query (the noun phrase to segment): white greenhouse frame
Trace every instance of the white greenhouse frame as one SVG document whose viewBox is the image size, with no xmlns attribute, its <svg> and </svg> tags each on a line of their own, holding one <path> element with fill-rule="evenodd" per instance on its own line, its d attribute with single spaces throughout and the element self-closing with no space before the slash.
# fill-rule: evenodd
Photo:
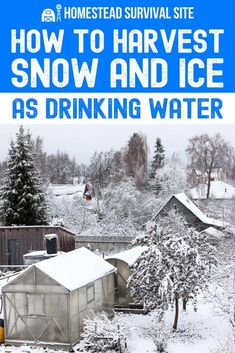
<svg viewBox="0 0 235 353">
<path fill-rule="evenodd" d="M 103 261 L 102 268 L 103 274 L 99 273 L 98 279 L 94 274 L 94 280 L 90 281 L 90 273 L 88 276 L 88 281 L 84 285 L 73 288 L 69 288 L 62 284 L 59 280 L 54 278 L 40 268 L 42 262 L 31 266 L 2 288 L 4 305 L 5 344 L 35 344 L 43 346 L 53 345 L 54 347 L 71 349 L 80 339 L 80 335 L 82 331 L 84 318 L 91 316 L 93 311 L 104 310 L 111 313 L 114 303 L 114 274 L 116 269 L 104 260 L 83 247 L 70 253 L 77 253 L 78 261 L 84 263 L 80 271 L 86 271 L 86 264 L 92 257 L 93 265 L 97 260 L 97 267 Z M 51 265 L 54 262 L 64 261 L 64 266 L 69 268 L 69 255 L 62 255 L 55 258 L 43 261 L 44 269 L 47 262 Z M 78 255 L 82 253 L 84 261 Z M 73 271 L 67 275 L 73 277 Z M 76 275 L 79 277 L 79 269 Z"/>
</svg>

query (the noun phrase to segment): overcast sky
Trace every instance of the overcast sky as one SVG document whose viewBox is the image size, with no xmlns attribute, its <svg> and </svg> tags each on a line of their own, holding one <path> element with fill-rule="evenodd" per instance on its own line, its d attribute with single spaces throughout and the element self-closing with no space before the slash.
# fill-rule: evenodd
<svg viewBox="0 0 235 353">
<path fill-rule="evenodd" d="M 88 163 L 90 158 L 95 151 L 107 151 L 111 149 L 117 150 L 124 146 L 130 137 L 135 132 L 141 132 L 146 135 L 150 150 L 150 159 L 152 156 L 154 143 L 157 137 L 161 138 L 168 156 L 176 151 L 185 162 L 185 156 L 184 152 L 189 138 L 196 134 L 207 133 L 211 135 L 219 133 L 235 147 L 235 125 L 220 126 L 184 125 L 177 125 L 173 126 L 165 125 L 157 126 L 153 125 L 133 126 L 135 125 L 99 126 L 74 126 L 66 125 L 62 126 L 58 125 L 31 125 L 30 130 L 34 136 L 40 135 L 44 141 L 44 150 L 50 154 L 59 150 L 68 152 L 70 156 L 74 156 L 78 163 Z M 13 138 L 19 126 L 12 125 L 2 125 L 0 128 L 0 161 L 5 160 L 7 153 L 10 139 Z"/>
</svg>

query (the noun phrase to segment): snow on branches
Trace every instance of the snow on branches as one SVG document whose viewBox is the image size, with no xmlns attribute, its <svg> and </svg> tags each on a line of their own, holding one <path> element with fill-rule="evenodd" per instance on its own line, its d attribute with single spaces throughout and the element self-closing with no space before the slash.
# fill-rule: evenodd
<svg viewBox="0 0 235 353">
<path fill-rule="evenodd" d="M 40 175 L 35 164 L 35 159 L 33 141 L 30 133 L 24 131 L 22 125 L 16 135 L 15 141 L 11 142 L 7 164 L 7 168 L 4 173 L 4 177 L 1 190 L 1 216 L 3 224 L 7 226 L 16 225 L 37 225 L 46 224 L 46 210 L 45 195 L 43 191 Z"/>
<path fill-rule="evenodd" d="M 186 302 L 192 298 L 196 305 L 196 298 L 199 291 L 204 288 L 208 281 L 212 264 L 216 264 L 215 249 L 207 243 L 205 236 L 188 227 L 183 217 L 173 210 L 167 216 L 160 219 L 156 222 L 152 222 L 148 229 L 148 233 L 143 237 L 136 238 L 135 243 L 139 245 L 147 245 L 147 249 L 138 259 L 133 267 L 133 272 L 128 282 L 131 291 L 131 295 L 135 298 L 141 298 L 146 309 L 151 310 L 155 308 L 165 310 L 171 305 L 175 304 L 175 321 L 172 328 L 177 329 L 179 307 L 178 306 L 179 298 Z"/>
<path fill-rule="evenodd" d="M 131 335 L 132 330 L 130 326 L 126 320 L 122 320 L 118 317 L 114 317 L 112 320 L 108 318 L 107 314 L 103 312 L 99 313 L 93 313 L 93 318 L 88 318 L 84 320 L 84 330 L 81 336 L 83 337 L 83 344 L 86 349 L 92 352 L 100 352 L 115 351 L 124 352 L 126 347 L 126 343 L 127 337 Z"/>
</svg>

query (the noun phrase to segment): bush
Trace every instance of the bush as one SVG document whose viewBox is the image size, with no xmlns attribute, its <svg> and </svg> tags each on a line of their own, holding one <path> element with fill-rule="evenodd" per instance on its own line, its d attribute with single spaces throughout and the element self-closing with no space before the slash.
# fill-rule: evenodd
<svg viewBox="0 0 235 353">
<path fill-rule="evenodd" d="M 84 331 L 81 336 L 83 337 L 84 341 L 83 341 L 85 348 L 91 352 L 106 352 L 111 351 L 124 352 L 126 347 L 126 340 L 128 335 L 130 331 L 128 326 L 125 322 L 121 322 L 115 318 L 109 319 L 106 313 L 102 312 L 103 313 L 95 314 L 93 312 L 93 317 L 84 320 Z"/>
<path fill-rule="evenodd" d="M 162 319 L 162 315 L 158 315 L 154 318 L 153 322 L 153 326 L 151 328 L 151 336 L 153 340 L 156 347 L 156 352 L 159 353 L 166 353 L 167 351 L 167 347 L 170 334 L 165 325 Z"/>
</svg>

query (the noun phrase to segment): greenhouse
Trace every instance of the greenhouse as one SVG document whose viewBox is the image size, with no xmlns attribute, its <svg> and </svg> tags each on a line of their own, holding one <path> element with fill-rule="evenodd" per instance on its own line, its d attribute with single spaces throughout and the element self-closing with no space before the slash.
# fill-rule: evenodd
<svg viewBox="0 0 235 353">
<path fill-rule="evenodd" d="M 117 269 L 100 257 L 85 248 L 81 248 L 70 252 L 38 263 L 33 265 L 24 271 L 2 288 L 4 304 L 4 308 L 5 340 L 6 344 L 36 344 L 44 346 L 52 345 L 61 348 L 66 348 L 71 349 L 74 344 L 79 341 L 81 332 L 83 327 L 83 319 L 98 310 L 105 310 L 111 313 L 114 303 L 114 274 Z"/>
<path fill-rule="evenodd" d="M 106 260 L 111 264 L 117 268 L 117 272 L 115 278 L 115 290 L 116 288 L 115 304 L 119 306 L 128 306 L 133 303 L 134 300 L 130 297 L 129 290 L 127 284 L 129 278 L 132 272 L 131 268 L 140 255 L 148 248 L 144 246 L 137 246 L 128 250 L 106 257 Z"/>
</svg>

